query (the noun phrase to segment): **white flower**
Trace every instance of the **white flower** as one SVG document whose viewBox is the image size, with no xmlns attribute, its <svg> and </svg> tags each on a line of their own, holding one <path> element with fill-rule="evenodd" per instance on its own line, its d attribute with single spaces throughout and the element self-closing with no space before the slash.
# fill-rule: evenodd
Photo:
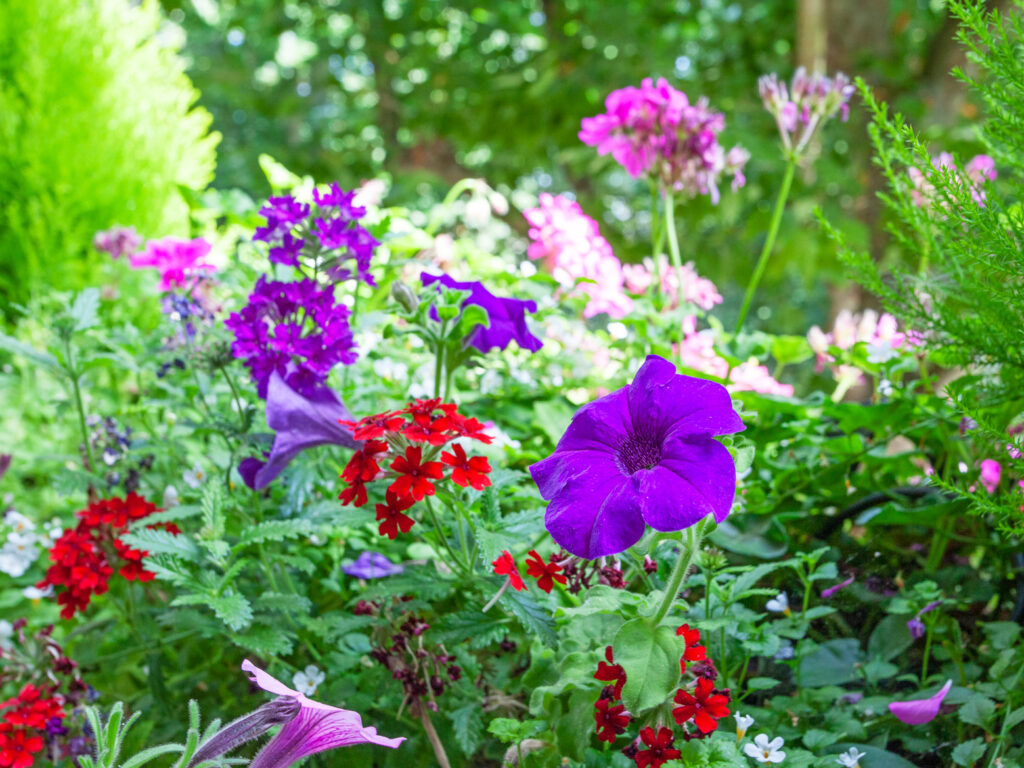
<svg viewBox="0 0 1024 768">
<path fill-rule="evenodd" d="M 3 522 L 12 528 L 14 533 L 25 533 L 33 531 L 36 527 L 35 523 L 25 516 L 15 510 L 11 510 L 4 515 Z"/>
<path fill-rule="evenodd" d="M 887 339 L 875 343 L 867 345 L 867 360 L 869 363 L 880 364 L 884 363 L 898 356 L 898 352 L 894 350 L 891 340 Z"/>
<path fill-rule="evenodd" d="M 765 606 L 768 611 L 783 613 L 787 616 L 791 615 L 787 596 L 785 592 L 780 592 L 777 597 L 768 601 Z"/>
<path fill-rule="evenodd" d="M 838 763 L 845 768 L 859 768 L 859 760 L 867 754 L 859 751 L 854 747 L 851 747 L 848 752 L 840 754 L 837 759 Z"/>
<path fill-rule="evenodd" d="M 298 672 L 293 676 L 292 681 L 296 690 L 307 696 L 313 696 L 317 688 L 325 679 L 325 673 L 313 665 L 309 665 L 302 671 Z"/>
<path fill-rule="evenodd" d="M 162 506 L 165 510 L 175 506 L 178 506 L 180 502 L 178 493 L 175 487 L 170 485 L 165 488 L 162 499 Z"/>
<path fill-rule="evenodd" d="M 389 381 L 404 382 L 408 375 L 408 367 L 403 363 L 387 358 L 375 361 L 372 366 L 374 372 L 378 377 Z"/>
<path fill-rule="evenodd" d="M 37 537 L 31 533 L 11 533 L 0 552 L 0 571 L 14 578 L 22 576 L 37 558 L 40 553 L 36 545 Z"/>
<path fill-rule="evenodd" d="M 889 397 L 892 395 L 894 390 L 891 381 L 883 378 L 879 380 L 876 390 L 879 395 L 883 397 Z"/>
<path fill-rule="evenodd" d="M 737 741 L 741 740 L 749 728 L 754 722 L 754 718 L 751 716 L 746 716 L 742 715 L 737 711 L 734 716 L 736 724 Z"/>
<path fill-rule="evenodd" d="M 191 470 L 186 470 L 183 474 L 183 479 L 186 484 L 193 489 L 198 488 L 202 485 L 206 477 L 201 465 L 197 462 Z"/>
<path fill-rule="evenodd" d="M 785 757 L 785 753 L 780 750 L 784 743 L 783 737 L 777 737 L 769 741 L 768 736 L 762 733 L 757 735 L 753 744 L 747 743 L 744 748 L 744 752 L 750 757 L 754 758 L 757 762 L 766 764 L 771 763 L 781 763 Z"/>
<path fill-rule="evenodd" d="M 53 587 L 48 585 L 45 589 L 41 589 L 35 586 L 31 586 L 27 587 L 22 590 L 22 595 L 27 599 L 34 601 L 50 597 L 54 594 Z"/>
<path fill-rule="evenodd" d="M 11 639 L 14 633 L 13 626 L 8 620 L 0 620 L 0 649 L 7 649 L 11 648 Z"/>
<path fill-rule="evenodd" d="M 620 340 L 627 338 L 628 332 L 627 327 L 622 322 L 612 322 L 607 325 L 607 330 L 609 334 L 613 339 Z"/>
</svg>

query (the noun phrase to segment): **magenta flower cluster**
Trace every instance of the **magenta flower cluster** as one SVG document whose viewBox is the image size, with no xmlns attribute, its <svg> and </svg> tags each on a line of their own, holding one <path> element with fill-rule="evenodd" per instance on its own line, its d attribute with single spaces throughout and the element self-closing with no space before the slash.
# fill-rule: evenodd
<svg viewBox="0 0 1024 768">
<path fill-rule="evenodd" d="M 323 272 L 330 280 L 341 281 L 354 277 L 351 269 L 344 265 L 352 259 L 355 263 L 355 278 L 375 286 L 375 281 L 369 270 L 374 248 L 380 244 L 359 222 L 366 215 L 366 209 L 354 203 L 356 191 L 344 191 L 334 182 L 326 193 L 314 190 L 313 197 L 314 206 L 300 202 L 290 195 L 272 196 L 259 212 L 266 220 L 266 225 L 256 229 L 253 240 L 267 243 L 269 247 L 268 256 L 271 262 L 301 269 L 308 265 L 315 272 Z"/>
<path fill-rule="evenodd" d="M 838 72 L 832 79 L 822 74 L 809 75 L 802 66 L 796 70 L 789 87 L 774 73 L 760 77 L 758 83 L 760 96 L 766 108 L 775 118 L 785 149 L 798 155 L 804 152 L 816 130 L 838 113 L 845 123 L 849 114 L 849 101 L 855 89 L 847 76 Z"/>
<path fill-rule="evenodd" d="M 195 287 L 196 281 L 203 276 L 216 271 L 216 266 L 205 261 L 211 249 L 210 243 L 202 238 L 189 240 L 173 237 L 166 237 L 161 239 L 148 241 L 143 251 L 130 256 L 130 266 L 135 269 L 152 268 L 158 270 L 161 278 L 159 289 L 166 292 L 176 288 L 186 288 L 188 292 Z"/>
<path fill-rule="evenodd" d="M 290 387 L 308 398 L 321 389 L 331 369 L 338 363 L 351 364 L 357 359 L 354 340 L 349 324 L 350 309 L 335 301 L 333 286 L 321 288 L 311 279 L 289 282 L 270 281 L 261 276 L 246 306 L 239 312 L 232 314 L 224 323 L 236 335 L 232 350 L 235 357 L 243 360 L 258 388 L 259 397 L 266 398 L 269 379 L 276 371 Z"/>
<path fill-rule="evenodd" d="M 626 317 L 633 308 L 633 301 L 624 293 L 625 275 L 622 265 L 601 233 L 595 220 L 584 214 L 579 204 L 561 195 L 555 196 L 544 192 L 540 197 L 538 207 L 525 210 L 524 215 L 530 226 L 528 255 L 531 259 L 543 261 L 553 276 L 566 291 L 580 293 L 589 298 L 583 313 L 586 318 L 605 313 L 614 318 Z M 577 280 L 587 280 L 577 286 Z"/>
<path fill-rule="evenodd" d="M 631 86 L 611 92 L 605 101 L 606 113 L 583 119 L 579 137 L 585 144 L 596 147 L 600 155 L 610 154 L 632 177 L 652 176 L 668 188 L 692 196 L 707 194 L 714 203 L 719 199 L 718 183 L 722 176 L 731 176 L 734 190 L 746 183 L 742 171 L 750 153 L 738 146 L 726 151 L 717 139 L 725 124 L 724 115 L 711 110 L 705 97 L 691 104 L 685 93 L 674 88 L 663 78 L 654 83 L 651 78 L 645 78 L 639 88 Z"/>
</svg>

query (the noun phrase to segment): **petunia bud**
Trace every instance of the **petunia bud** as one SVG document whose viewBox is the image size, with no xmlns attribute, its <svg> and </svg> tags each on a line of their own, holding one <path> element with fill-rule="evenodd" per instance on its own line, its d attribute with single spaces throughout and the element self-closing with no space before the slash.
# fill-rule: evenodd
<svg viewBox="0 0 1024 768">
<path fill-rule="evenodd" d="M 287 696 L 280 697 L 239 718 L 226 725 L 197 750 L 186 768 L 220 757 L 241 745 L 261 736 L 273 726 L 289 722 L 297 716 L 301 708 L 298 698 Z"/>
<path fill-rule="evenodd" d="M 393 298 L 405 309 L 410 313 L 415 312 L 419 305 L 419 299 L 413 290 L 400 281 L 395 281 L 392 285 L 391 293 Z"/>
</svg>

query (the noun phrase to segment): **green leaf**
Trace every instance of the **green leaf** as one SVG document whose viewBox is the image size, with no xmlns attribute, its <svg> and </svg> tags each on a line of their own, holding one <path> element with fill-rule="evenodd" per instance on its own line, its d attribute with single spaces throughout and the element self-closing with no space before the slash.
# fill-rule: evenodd
<svg viewBox="0 0 1024 768">
<path fill-rule="evenodd" d="M 854 638 L 842 638 L 827 641 L 809 653 L 800 660 L 800 679 L 803 685 L 809 687 L 821 687 L 831 685 L 839 685 L 856 679 L 858 674 L 857 670 L 862 657 L 858 641 Z"/>
<path fill-rule="evenodd" d="M 861 765 L 865 768 L 915 768 L 914 764 L 891 752 L 868 744 L 845 742 L 841 742 L 826 749 L 827 753 L 834 755 L 849 751 L 852 747 L 865 754 L 861 761 Z"/>
<path fill-rule="evenodd" d="M 526 630 L 533 633 L 547 646 L 553 648 L 558 645 L 558 638 L 555 632 L 555 622 L 545 609 L 526 593 L 512 590 L 506 590 L 501 599 L 501 604 L 509 608 Z"/>
<path fill-rule="evenodd" d="M 17 355 L 19 355 L 37 364 L 45 366 L 55 370 L 60 369 L 60 365 L 57 359 L 47 353 L 38 351 L 33 347 L 27 344 L 21 342 L 7 335 L 0 333 L 0 348 Z"/>
<path fill-rule="evenodd" d="M 452 722 L 456 741 L 459 747 L 465 755 L 469 756 L 475 753 L 483 738 L 483 720 L 482 711 L 479 703 L 474 701 L 450 712 L 449 716 Z"/>
<path fill-rule="evenodd" d="M 979 726 L 987 729 L 995 711 L 995 703 L 990 699 L 980 694 L 974 694 L 959 708 L 958 713 L 960 718 L 963 722 Z"/>
<path fill-rule="evenodd" d="M 871 633 L 868 643 L 868 656 L 888 662 L 905 651 L 913 644 L 914 640 L 907 625 L 907 616 L 889 615 L 882 619 Z"/>
<path fill-rule="evenodd" d="M 545 720 L 533 719 L 522 721 L 509 718 L 495 718 L 488 724 L 487 731 L 506 744 L 517 744 L 542 732 L 546 728 Z"/>
<path fill-rule="evenodd" d="M 100 291 L 95 288 L 88 288 L 77 294 L 69 312 L 70 317 L 74 321 L 73 330 L 79 331 L 94 327 L 98 322 L 98 311 L 100 299 Z"/>
<path fill-rule="evenodd" d="M 490 321 L 488 313 L 482 306 L 474 304 L 469 304 L 464 307 L 462 315 L 459 321 L 458 331 L 458 335 L 461 339 L 468 335 L 478 326 L 490 327 Z"/>
<path fill-rule="evenodd" d="M 309 522 L 303 519 L 293 519 L 289 520 L 275 520 L 262 522 L 243 531 L 234 549 L 239 549 L 252 544 L 268 541 L 281 541 L 286 539 L 309 535 L 313 530 Z"/>
<path fill-rule="evenodd" d="M 838 741 L 842 735 L 818 729 L 811 729 L 804 733 L 802 739 L 805 746 L 809 749 L 817 751 Z"/>
<path fill-rule="evenodd" d="M 986 748 L 983 738 L 979 737 L 969 741 L 963 742 L 956 746 L 953 751 L 951 757 L 955 764 L 969 768 L 985 754 Z"/>
<path fill-rule="evenodd" d="M 480 611 L 461 611 L 444 616 L 436 628 L 432 628 L 432 635 L 435 642 L 453 644 L 468 640 L 471 648 L 476 649 L 485 648 L 500 641 L 509 634 L 510 627 L 508 619 L 500 616 L 487 615 L 481 616 Z"/>
<path fill-rule="evenodd" d="M 814 354 L 805 336 L 788 336 L 776 336 L 772 342 L 771 347 L 772 355 L 780 365 L 796 364 L 808 359 Z"/>
<path fill-rule="evenodd" d="M 231 629 L 237 631 L 245 628 L 251 623 L 253 615 L 252 608 L 248 600 L 238 592 L 216 596 L 212 595 L 208 597 L 208 603 L 216 615 Z"/>
<path fill-rule="evenodd" d="M 753 677 L 748 680 L 746 684 L 748 690 L 751 691 L 767 690 L 775 687 L 780 684 L 777 679 L 766 677 Z"/>
<path fill-rule="evenodd" d="M 289 634 L 278 628 L 270 625 L 266 624 L 249 629 L 244 633 L 233 633 L 229 635 L 232 641 L 241 647 L 248 649 L 262 656 L 278 656 L 285 655 L 291 652 L 293 645 L 293 639 Z"/>
<path fill-rule="evenodd" d="M 665 626 L 652 627 L 646 619 L 638 618 L 625 623 L 616 634 L 612 643 L 615 650 L 615 661 L 623 667 L 627 677 L 622 696 L 627 709 L 635 714 L 662 704 L 668 698 L 679 682 L 679 658 L 681 651 L 680 643 L 673 630 Z"/>
<path fill-rule="evenodd" d="M 191 562 L 198 562 L 201 553 L 194 540 L 188 536 L 183 534 L 176 535 L 162 529 L 146 528 L 137 528 L 124 534 L 120 537 L 123 542 L 136 549 L 145 551 L 152 555 L 170 555 Z"/>
<path fill-rule="evenodd" d="M 183 752 L 183 747 L 178 744 L 164 744 L 143 750 L 122 764 L 120 768 L 137 768 L 149 762 L 158 756 L 172 752 Z"/>
<path fill-rule="evenodd" d="M 537 401 L 533 404 L 534 422 L 548 437 L 553 444 L 557 444 L 565 431 L 575 411 L 562 399 Z"/>
</svg>

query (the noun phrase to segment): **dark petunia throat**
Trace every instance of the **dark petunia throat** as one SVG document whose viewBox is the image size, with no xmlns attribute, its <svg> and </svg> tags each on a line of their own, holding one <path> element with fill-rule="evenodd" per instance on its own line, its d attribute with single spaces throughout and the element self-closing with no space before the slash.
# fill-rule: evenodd
<svg viewBox="0 0 1024 768">
<path fill-rule="evenodd" d="M 623 473 L 631 475 L 641 470 L 651 470 L 660 463 L 662 456 L 662 442 L 653 435 L 639 432 L 631 432 L 616 445 L 615 454 L 616 463 Z"/>
</svg>

